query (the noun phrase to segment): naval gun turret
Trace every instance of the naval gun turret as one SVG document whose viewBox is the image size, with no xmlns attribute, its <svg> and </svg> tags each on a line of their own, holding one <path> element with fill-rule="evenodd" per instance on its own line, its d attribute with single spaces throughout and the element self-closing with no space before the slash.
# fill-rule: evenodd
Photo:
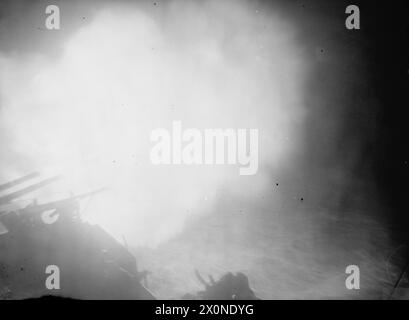
<svg viewBox="0 0 409 320">
<path fill-rule="evenodd" d="M 154 295 L 141 283 L 140 273 L 137 268 L 135 257 L 120 243 L 98 225 L 93 225 L 82 220 L 79 214 L 79 201 L 102 192 L 103 188 L 51 202 L 40 203 L 36 200 L 23 207 L 15 203 L 17 199 L 29 193 L 37 190 L 55 181 L 61 177 L 52 177 L 0 196 L 0 221 L 7 230 L 0 233 L 0 287 L 6 293 L 0 292 L 0 298 L 15 299 L 33 298 L 45 296 L 56 296 L 80 299 L 155 299 Z M 46 284 L 48 276 L 47 270 L 49 266 L 57 267 L 61 275 L 60 285 L 58 289 L 50 291 Z M 38 173 L 33 173 L 0 185 L 0 191 L 7 191 L 40 176 Z M 48 219 L 44 219 L 45 214 Z"/>
<path fill-rule="evenodd" d="M 9 220 L 13 222 L 12 223 L 18 220 L 17 213 L 22 207 L 18 204 L 14 203 L 13 201 L 27 194 L 31 193 L 44 187 L 52 183 L 60 178 L 60 176 L 54 176 L 50 178 L 45 179 L 39 182 L 31 184 L 20 189 L 12 192 L 7 192 L 7 191 L 24 183 L 40 176 L 40 173 L 34 172 L 19 178 L 0 185 L 0 192 L 6 192 L 4 195 L 0 196 L 0 235 L 7 233 L 8 229 L 5 224 L 5 220 Z"/>
<path fill-rule="evenodd" d="M 3 206 L 9 204 L 14 200 L 29 193 L 33 192 L 52 183 L 57 180 L 61 178 L 60 176 L 53 176 L 53 177 L 45 179 L 37 183 L 28 186 L 24 188 L 7 194 L 0 197 L 0 212 L 2 211 L 1 208 Z M 35 172 L 22 177 L 15 180 L 10 181 L 4 184 L 0 185 L 0 191 L 8 190 L 9 189 L 39 176 L 39 173 Z"/>
</svg>

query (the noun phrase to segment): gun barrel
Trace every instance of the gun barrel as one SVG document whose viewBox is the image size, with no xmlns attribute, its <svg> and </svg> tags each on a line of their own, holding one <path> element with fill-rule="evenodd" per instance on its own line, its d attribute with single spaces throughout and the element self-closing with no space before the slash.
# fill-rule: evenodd
<svg viewBox="0 0 409 320">
<path fill-rule="evenodd" d="M 34 191 L 40 188 L 52 183 L 60 178 L 60 176 L 55 176 L 44 180 L 40 182 L 29 186 L 25 188 L 8 194 L 1 197 L 0 198 L 0 205 L 2 205 L 6 204 L 15 199 L 19 197 Z"/>
<path fill-rule="evenodd" d="M 85 198 L 91 196 L 95 194 L 101 193 L 102 191 L 106 190 L 106 187 L 101 187 L 103 188 L 99 188 L 86 193 L 81 194 L 76 196 L 74 196 L 74 198 L 79 199 Z"/>
<path fill-rule="evenodd" d="M 14 180 L 8 182 L 0 185 L 0 191 L 6 190 L 22 183 L 31 179 L 38 177 L 41 174 L 38 172 L 33 172 L 29 174 Z"/>
<path fill-rule="evenodd" d="M 75 196 L 55 201 L 40 204 L 30 207 L 25 208 L 20 210 L 20 212 L 24 213 L 37 212 L 42 212 L 46 210 L 54 209 L 65 205 L 70 203 L 74 200 L 79 200 L 93 195 L 101 192 L 107 188 L 100 188 L 95 190 Z"/>
</svg>

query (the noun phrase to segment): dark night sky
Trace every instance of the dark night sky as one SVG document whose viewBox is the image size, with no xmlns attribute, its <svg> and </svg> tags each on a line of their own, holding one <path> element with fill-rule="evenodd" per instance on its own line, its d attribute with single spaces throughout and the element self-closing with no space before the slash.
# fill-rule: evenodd
<svg viewBox="0 0 409 320">
<path fill-rule="evenodd" d="M 330 56 L 324 61 L 316 64 L 316 72 L 312 74 L 308 89 L 311 95 L 310 110 L 314 110 L 309 119 L 306 130 L 305 148 L 310 151 L 305 153 L 306 169 L 313 163 L 317 163 L 318 170 L 326 161 L 332 165 L 350 168 L 351 174 L 374 186 L 378 198 L 372 200 L 384 206 L 384 216 L 391 225 L 393 236 L 400 240 L 406 238 L 409 225 L 407 196 L 408 166 L 408 94 L 409 90 L 408 45 L 408 7 L 406 1 L 393 1 L 387 4 L 371 1 L 353 1 L 361 10 L 361 30 L 347 31 L 344 26 L 344 17 L 338 13 L 348 5 L 350 1 L 292 1 L 284 5 L 293 18 L 296 7 L 303 7 L 293 19 L 302 26 L 303 33 L 299 37 L 300 42 L 304 42 L 307 49 L 312 51 L 317 43 L 322 46 L 322 55 Z M 322 118 L 328 112 L 328 117 L 324 118 L 328 125 L 340 126 L 341 134 L 334 140 L 329 138 Z M 334 104 L 316 104 L 315 95 Z M 323 157 L 323 148 L 328 150 Z M 329 113 L 327 107 L 333 108 Z"/>
</svg>

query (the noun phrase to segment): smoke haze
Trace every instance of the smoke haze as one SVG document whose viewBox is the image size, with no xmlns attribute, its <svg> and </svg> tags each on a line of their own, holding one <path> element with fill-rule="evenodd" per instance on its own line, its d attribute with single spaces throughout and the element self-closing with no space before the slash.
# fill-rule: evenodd
<svg viewBox="0 0 409 320">
<path fill-rule="evenodd" d="M 142 266 L 154 271 L 152 288 L 159 297 L 171 298 L 198 289 L 198 284 L 185 276 L 200 265 L 204 272 L 220 275 L 229 270 L 246 271 L 259 297 L 267 298 L 371 297 L 381 291 L 380 283 L 387 280 L 384 269 L 390 239 L 381 213 L 383 206 L 368 157 L 376 140 L 376 119 L 379 102 L 369 89 L 371 82 L 365 78 L 371 69 L 363 58 L 366 51 L 355 44 L 355 38 L 344 36 L 344 3 L 334 5 L 341 15 L 325 17 L 331 5 L 322 4 L 322 11 L 307 0 L 307 5 L 242 1 L 176 1 L 165 2 L 102 2 L 90 9 L 90 2 L 61 7 L 62 30 L 50 35 L 40 28 L 28 42 L 32 49 L 19 49 L 20 28 L 13 29 L 11 18 L 3 18 L 3 27 L 14 35 L 0 51 L 0 178 L 5 181 L 35 170 L 62 173 L 66 178 L 41 195 L 70 190 L 77 193 L 101 186 L 109 187 L 107 191 L 82 204 L 84 219 L 101 225 L 118 239 L 124 238 L 133 246 Z M 259 170 L 255 176 L 238 176 L 238 166 L 221 165 L 207 166 L 155 166 L 150 163 L 150 132 L 157 128 L 171 129 L 172 121 L 181 121 L 183 128 L 243 128 L 259 130 Z M 345 290 L 345 265 L 358 264 L 367 272 L 362 276 L 366 287 L 359 294 Z M 31 26 L 43 25 L 43 20 L 30 18 L 25 23 Z M 37 4 L 30 7 L 28 17 L 43 8 Z"/>
<path fill-rule="evenodd" d="M 302 101 L 302 82 L 305 71 L 305 64 L 294 41 L 294 29 L 281 18 L 260 13 L 254 6 L 244 2 L 214 2 L 205 3 L 173 2 L 160 10 L 160 20 L 139 6 L 130 4 L 101 9 L 87 26 L 79 28 L 66 42 L 59 57 L 27 54 L 23 56 L 1 55 L 2 129 L 12 134 L 12 153 L 20 154 L 31 167 L 44 169 L 57 166 L 73 185 L 85 187 L 100 183 L 110 188 L 105 195 L 91 204 L 87 211 L 97 221 L 116 233 L 122 232 L 132 241 L 146 243 L 161 241 L 179 231 L 187 214 L 205 210 L 215 201 L 217 191 L 222 187 L 250 197 L 264 190 L 269 170 L 281 168 L 299 142 L 299 128 L 304 112 Z M 174 120 L 181 120 L 183 128 L 255 128 L 260 130 L 260 173 L 252 178 L 237 177 L 237 167 L 222 166 L 204 167 L 154 167 L 148 157 L 152 144 L 149 139 L 150 132 L 157 127 L 170 128 Z M 7 172 L 19 171 L 11 160 Z"/>
</svg>

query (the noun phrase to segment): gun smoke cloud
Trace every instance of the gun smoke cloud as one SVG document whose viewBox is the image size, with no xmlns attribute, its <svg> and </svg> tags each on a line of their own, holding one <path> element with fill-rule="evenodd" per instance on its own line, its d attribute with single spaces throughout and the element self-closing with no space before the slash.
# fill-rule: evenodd
<svg viewBox="0 0 409 320">
<path fill-rule="evenodd" d="M 8 181 L 37 170 L 64 175 L 64 179 L 27 198 L 66 199 L 67 193 L 80 194 L 106 186 L 104 192 L 80 202 L 83 219 L 100 225 L 119 240 L 124 236 L 140 267 L 151 271 L 150 286 L 158 298 L 174 298 L 200 289 L 192 271 L 199 267 L 201 273 L 219 278 L 229 271 L 239 271 L 248 276 L 257 296 L 263 298 L 379 297 L 392 277 L 384 272 L 390 249 L 388 226 L 383 220 L 392 210 L 383 208 L 383 198 L 376 180 L 377 156 L 383 149 L 378 149 L 381 101 L 373 92 L 379 73 L 377 60 L 368 52 L 375 48 L 363 30 L 346 30 L 345 23 L 347 2 L 309 1 L 276 1 L 272 3 L 248 1 L 123 1 L 74 1 L 58 3 L 61 13 L 61 30 L 44 30 L 46 2 L 10 1 L 9 15 L 0 16 L 0 180 Z M 361 269 L 361 290 L 348 290 L 345 286 L 346 267 L 353 265 Z M 215 143 L 205 151 L 211 135 Z M 249 132 L 247 139 L 239 139 L 243 132 Z"/>
<path fill-rule="evenodd" d="M 197 2 L 173 1 L 157 7 L 154 14 L 142 4 L 111 5 L 98 10 L 89 23 L 81 27 L 66 39 L 59 54 L 51 57 L 37 53 L 20 55 L 0 54 L 0 68 L 2 171 L 9 176 L 27 170 L 56 168 L 66 176 L 66 187 L 74 191 L 96 185 L 105 185 L 110 188 L 101 199 L 92 200 L 86 211 L 86 218 L 99 223 L 118 236 L 123 235 L 132 243 L 154 245 L 162 242 L 182 230 L 186 216 L 211 209 L 221 190 L 226 190 L 239 197 L 250 198 L 265 189 L 269 182 L 269 171 L 283 168 L 299 145 L 301 127 L 305 111 L 302 104 L 303 81 L 307 68 L 295 40 L 295 28 L 272 11 L 262 11 L 248 1 L 213 1 Z M 254 128 L 259 130 L 259 166 L 257 175 L 247 177 L 237 176 L 237 169 L 222 165 L 206 166 L 153 166 L 150 160 L 150 132 L 156 128 L 166 128 L 179 119 L 187 128 Z M 60 22 L 64 23 L 64 11 Z"/>
</svg>

